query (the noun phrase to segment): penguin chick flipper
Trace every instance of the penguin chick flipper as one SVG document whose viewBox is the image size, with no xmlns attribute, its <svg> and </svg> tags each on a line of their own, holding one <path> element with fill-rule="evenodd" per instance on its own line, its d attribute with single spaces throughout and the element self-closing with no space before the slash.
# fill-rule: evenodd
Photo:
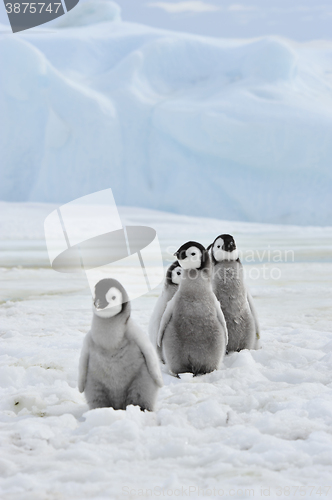
<svg viewBox="0 0 332 500">
<path fill-rule="evenodd" d="M 225 343 L 226 347 L 228 343 L 228 331 L 226 322 L 220 303 L 215 295 L 214 294 L 215 305 L 216 303 L 217 316 L 218 320 L 223 327 L 225 334 L 225 338 L 226 344 Z"/>
<path fill-rule="evenodd" d="M 84 391 L 85 387 L 88 369 L 89 357 L 89 335 L 88 333 L 83 342 L 83 344 L 79 361 L 79 369 L 78 384 L 78 388 L 81 393 Z"/>
<path fill-rule="evenodd" d="M 257 313 L 254 304 L 253 299 L 249 292 L 247 290 L 247 301 L 248 301 L 251 313 L 254 319 L 256 332 L 256 345 L 260 344 L 259 343 L 260 335 L 260 330 Z M 258 348 L 260 347 L 256 347 L 256 349 Z"/>
<path fill-rule="evenodd" d="M 164 313 L 161 320 L 157 339 L 157 344 L 160 349 L 162 345 L 162 341 L 165 330 L 172 317 L 173 310 L 174 306 L 174 302 L 175 296 L 168 302 Z"/>
<path fill-rule="evenodd" d="M 161 300 L 163 299 L 163 295 L 161 295 L 158 299 L 157 304 L 156 302 L 155 308 L 150 319 L 148 330 L 150 339 L 154 347 L 157 348 L 157 340 L 160 323 L 163 315 L 166 308 L 167 303 L 166 300 Z"/>
<path fill-rule="evenodd" d="M 151 343 L 149 339 L 140 328 L 139 328 L 129 319 L 127 326 L 126 334 L 127 338 L 133 340 L 139 348 L 145 360 L 148 371 L 150 375 L 155 382 L 159 387 L 163 387 L 163 380 L 156 352 Z"/>
</svg>

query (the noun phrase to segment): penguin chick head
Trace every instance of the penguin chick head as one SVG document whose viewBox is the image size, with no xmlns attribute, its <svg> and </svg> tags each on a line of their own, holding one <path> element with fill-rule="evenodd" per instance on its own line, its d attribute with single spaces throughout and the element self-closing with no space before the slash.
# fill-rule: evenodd
<svg viewBox="0 0 332 500">
<path fill-rule="evenodd" d="M 166 277 L 166 281 L 168 285 L 179 285 L 181 278 L 182 273 L 182 269 L 177 260 L 171 264 L 167 270 Z"/>
<path fill-rule="evenodd" d="M 203 245 L 197 242 L 191 241 L 181 246 L 174 255 L 176 256 L 181 267 L 186 270 L 191 269 L 195 269 L 200 270 L 204 268 L 208 264 L 209 260 L 208 252 L 206 250 Z"/>
<path fill-rule="evenodd" d="M 212 256 L 215 262 L 228 261 L 234 261 L 238 260 L 239 256 L 235 241 L 231 235 L 227 234 L 222 234 L 216 238 L 212 245 Z"/>
<path fill-rule="evenodd" d="M 115 316 L 121 312 L 127 305 L 128 301 L 128 297 L 126 292 L 122 285 L 117 280 L 111 279 L 102 279 L 95 286 L 95 295 L 93 305 L 93 313 L 102 318 L 110 318 Z"/>
</svg>

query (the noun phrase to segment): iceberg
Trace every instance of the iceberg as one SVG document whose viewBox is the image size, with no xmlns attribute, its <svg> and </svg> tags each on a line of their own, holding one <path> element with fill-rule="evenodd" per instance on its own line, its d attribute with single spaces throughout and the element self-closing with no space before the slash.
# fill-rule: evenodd
<svg viewBox="0 0 332 500">
<path fill-rule="evenodd" d="M 99 22 L 97 13 L 88 26 L 78 22 L 68 28 L 1 36 L 0 111 L 1 115 L 0 136 L 1 165 L 0 178 L 0 199 L 7 201 L 30 201 L 63 203 L 107 187 L 112 188 L 117 204 L 169 211 L 174 213 L 254 222 L 330 226 L 332 219 L 331 193 L 332 189 L 332 84 L 330 67 L 332 42 L 298 43 L 276 37 L 249 39 L 219 39 L 166 31 L 132 23 L 110 20 Z M 77 9 L 76 20 L 81 19 Z"/>
</svg>

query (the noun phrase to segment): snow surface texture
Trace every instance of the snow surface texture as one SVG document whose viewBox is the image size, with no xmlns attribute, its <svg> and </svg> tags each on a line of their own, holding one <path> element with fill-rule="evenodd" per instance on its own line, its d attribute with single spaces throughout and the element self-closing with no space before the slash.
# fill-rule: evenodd
<svg viewBox="0 0 332 500">
<path fill-rule="evenodd" d="M 302 44 L 271 37 L 247 40 L 216 39 L 159 30 L 140 25 L 118 21 L 52 31 L 40 29 L 13 35 L 5 32 L 0 38 L 0 110 L 1 114 L 0 147 L 2 162 L 0 174 L 0 199 L 11 201 L 36 201 L 63 202 L 111 186 L 118 204 L 162 209 L 173 212 L 235 220 L 322 225 L 330 225 L 332 218 L 331 190 L 332 130 L 332 41 Z M 72 11 L 77 22 L 88 3 Z M 98 12 L 97 3 L 92 22 L 102 19 Z"/>
<path fill-rule="evenodd" d="M 150 498 L 177 496 L 176 490 L 192 488 L 190 498 L 207 498 L 214 487 L 222 498 L 254 498 L 245 489 L 254 489 L 255 497 L 262 498 L 261 488 L 270 488 L 269 498 L 294 498 L 295 486 L 303 486 L 304 498 L 332 498 L 326 488 L 317 493 L 318 487 L 331 485 L 332 404 L 331 373 L 332 228 L 277 226 L 202 219 L 140 209 L 120 208 L 123 224 L 148 224 L 157 230 L 166 264 L 173 260 L 171 254 L 183 242 L 194 238 L 206 245 L 222 232 L 233 234 L 243 255 L 249 288 L 254 296 L 262 328 L 262 350 L 244 351 L 227 356 L 220 370 L 194 379 L 187 373 L 179 380 L 164 374 L 165 385 L 159 392 L 156 413 L 142 413 L 136 406 L 120 412 L 105 408 L 89 411 L 84 398 L 77 390 L 78 360 L 83 339 L 91 324 L 91 298 L 87 282 L 83 276 L 56 273 L 49 268 L 43 233 L 43 220 L 55 207 L 50 205 L 0 203 L 0 229 L 2 237 L 0 256 L 0 327 L 2 354 L 1 359 L 0 438 L 1 500 L 45 500 L 137 498 L 141 489 Z M 133 301 L 133 317 L 145 331 L 160 290 Z M 251 250 L 255 250 L 255 262 L 247 262 Z M 273 279 L 272 269 L 280 270 L 280 279 Z"/>
</svg>

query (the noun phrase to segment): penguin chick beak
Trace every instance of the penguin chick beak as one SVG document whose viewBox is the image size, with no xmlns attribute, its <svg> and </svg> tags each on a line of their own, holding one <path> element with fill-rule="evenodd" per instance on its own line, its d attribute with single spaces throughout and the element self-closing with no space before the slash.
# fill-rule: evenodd
<svg viewBox="0 0 332 500">
<path fill-rule="evenodd" d="M 101 301 L 98 299 L 94 301 L 94 306 L 98 309 L 100 309 Z"/>
<path fill-rule="evenodd" d="M 177 254 L 178 259 L 182 261 L 186 259 L 187 259 L 187 255 L 185 250 L 181 250 L 183 251 L 178 251 Z"/>
</svg>

